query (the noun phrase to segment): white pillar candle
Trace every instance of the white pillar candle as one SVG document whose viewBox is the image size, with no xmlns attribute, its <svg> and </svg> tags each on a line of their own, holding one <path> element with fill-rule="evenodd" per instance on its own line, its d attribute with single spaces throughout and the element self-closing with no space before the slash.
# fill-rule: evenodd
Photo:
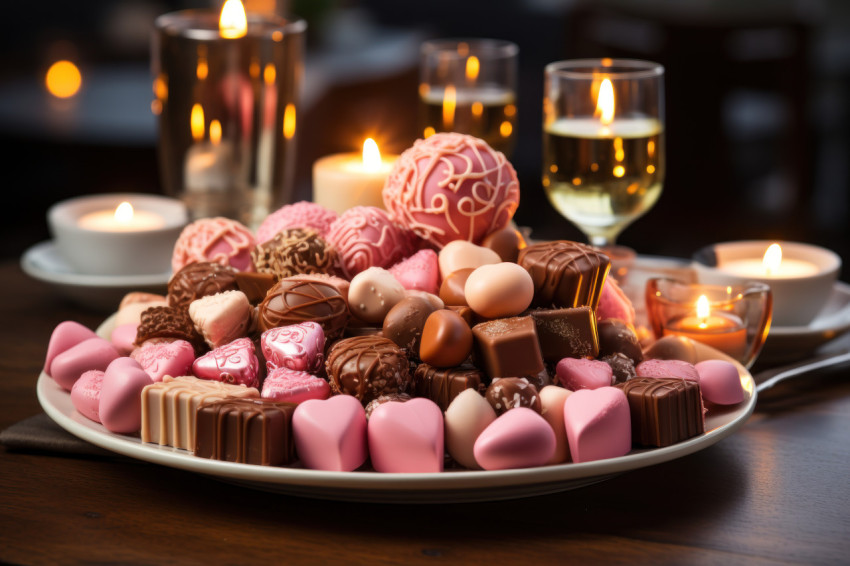
<svg viewBox="0 0 850 566">
<path fill-rule="evenodd" d="M 340 214 L 354 206 L 373 206 L 383 208 L 382 191 L 387 178 L 398 156 L 394 155 L 381 156 L 375 143 L 369 138 L 364 145 L 363 154 L 353 153 L 332 154 L 316 161 L 313 168 L 313 201 Z"/>
</svg>

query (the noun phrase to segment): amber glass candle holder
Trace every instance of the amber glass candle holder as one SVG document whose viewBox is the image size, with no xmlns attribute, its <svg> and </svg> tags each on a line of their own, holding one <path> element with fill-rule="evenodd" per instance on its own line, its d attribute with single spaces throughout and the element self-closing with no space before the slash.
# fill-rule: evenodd
<svg viewBox="0 0 850 566">
<path fill-rule="evenodd" d="M 694 284 L 663 278 L 652 278 L 646 282 L 646 302 L 648 318 L 656 339 L 666 336 L 682 336 L 704 343 L 728 355 L 749 369 L 755 361 L 768 334 L 772 313 L 772 293 L 768 286 L 759 282 L 750 282 L 739 285 L 721 286 Z"/>
</svg>

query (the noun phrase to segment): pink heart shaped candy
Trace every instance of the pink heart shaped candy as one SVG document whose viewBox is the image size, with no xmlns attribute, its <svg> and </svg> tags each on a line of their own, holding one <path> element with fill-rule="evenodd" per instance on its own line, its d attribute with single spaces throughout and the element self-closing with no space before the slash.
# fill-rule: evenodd
<svg viewBox="0 0 850 566">
<path fill-rule="evenodd" d="M 629 404 L 622 389 L 608 386 L 592 390 L 584 389 L 572 393 L 564 402 L 564 419 L 571 456 L 574 462 L 584 462 L 612 458 L 625 455 L 631 450 L 631 426 Z"/>
<path fill-rule="evenodd" d="M 323 329 L 318 323 L 311 321 L 269 329 L 262 334 L 260 344 L 269 370 L 282 367 L 310 373 L 318 373 L 324 365 L 324 355 L 325 337 Z"/>
<path fill-rule="evenodd" d="M 326 380 L 305 372 L 294 370 L 281 366 L 270 371 L 263 382 L 261 397 L 281 402 L 298 403 L 313 399 L 324 400 L 330 396 L 330 386 Z"/>
<path fill-rule="evenodd" d="M 699 375 L 700 390 L 703 398 L 709 402 L 720 405 L 733 405 L 744 401 L 744 392 L 739 373 L 734 364 L 723 360 L 706 360 L 696 364 L 695 368 Z"/>
<path fill-rule="evenodd" d="M 52 376 L 51 369 L 51 364 L 54 358 L 59 354 L 87 339 L 97 337 L 95 332 L 81 324 L 75 321 L 65 321 L 58 324 L 54 329 L 49 340 L 48 347 L 43 370 L 46 374 Z"/>
<path fill-rule="evenodd" d="M 149 375 L 154 382 L 161 382 L 165 375 L 174 377 L 188 375 L 195 358 L 194 349 L 190 343 L 184 340 L 176 340 L 172 342 L 146 342 L 139 348 L 133 351 L 131 355 Z"/>
<path fill-rule="evenodd" d="M 555 434 L 548 422 L 537 412 L 526 407 L 516 407 L 505 412 L 489 425 L 479 436 L 474 445 L 475 459 L 484 470 L 512 469 L 542 466 L 550 460 L 555 452 L 556 442 Z"/>
<path fill-rule="evenodd" d="M 204 354 L 196 359 L 192 364 L 192 373 L 198 378 L 235 384 L 243 384 L 249 387 L 259 387 L 259 363 L 253 341 L 246 337 L 237 339 L 229 343 Z"/>
<path fill-rule="evenodd" d="M 610 365 L 603 361 L 587 359 L 564 358 L 556 365 L 556 373 L 559 383 L 565 388 L 572 391 L 583 389 L 595 389 L 613 384 L 613 371 Z"/>
<path fill-rule="evenodd" d="M 140 323 L 126 323 L 115 327 L 110 336 L 110 341 L 122 355 L 129 355 L 135 348 L 135 342 L 137 335 L 137 330 Z"/>
<path fill-rule="evenodd" d="M 337 471 L 352 471 L 362 466 L 368 457 L 367 438 L 367 422 L 363 406 L 355 397 L 347 395 L 338 395 L 325 400 L 308 400 L 298 405 L 293 415 L 292 424 L 296 451 L 303 465 L 310 469 Z"/>
<path fill-rule="evenodd" d="M 100 421 L 106 429 L 114 433 L 123 434 L 129 434 L 137 432 L 141 426 L 141 393 L 144 387 L 153 383 L 151 378 L 134 359 L 127 357 L 120 357 L 109 364 L 104 374 L 100 397 L 99 411 Z"/>
<path fill-rule="evenodd" d="M 109 341 L 99 337 L 87 338 L 55 356 L 50 365 L 50 374 L 57 383 L 63 388 L 70 391 L 74 384 L 85 371 L 94 370 L 104 371 L 110 363 L 121 355 Z"/>
<path fill-rule="evenodd" d="M 372 464 L 376 471 L 390 473 L 415 473 L 442 472 L 444 464 L 444 424 L 442 411 L 436 403 L 426 398 L 415 398 L 405 402 L 387 402 L 375 408 L 370 417 L 368 428 L 368 442 Z"/>
<path fill-rule="evenodd" d="M 78 412 L 87 418 L 95 422 L 100 423 L 99 410 L 99 406 L 104 375 L 104 372 L 99 370 L 90 370 L 83 373 L 72 386 L 70 397 L 72 403 Z"/>
</svg>

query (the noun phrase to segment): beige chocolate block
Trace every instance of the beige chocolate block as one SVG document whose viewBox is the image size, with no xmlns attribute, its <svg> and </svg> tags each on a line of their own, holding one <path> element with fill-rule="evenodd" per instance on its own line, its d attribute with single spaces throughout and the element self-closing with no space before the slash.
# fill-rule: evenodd
<svg viewBox="0 0 850 566">
<path fill-rule="evenodd" d="M 177 377 L 165 376 L 162 382 L 157 382 L 145 387 L 142 392 L 142 415 L 141 438 L 143 442 L 150 442 L 193 451 L 195 444 L 195 414 L 200 404 L 228 398 L 259 398 L 259 391 L 255 388 L 249 388 L 243 385 L 235 385 L 221 382 L 199 379 L 193 376 L 183 376 Z"/>
</svg>

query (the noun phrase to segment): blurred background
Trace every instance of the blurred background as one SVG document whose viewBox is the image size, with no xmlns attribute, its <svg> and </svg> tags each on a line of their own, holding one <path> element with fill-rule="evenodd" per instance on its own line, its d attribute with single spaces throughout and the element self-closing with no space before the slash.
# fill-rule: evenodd
<svg viewBox="0 0 850 566">
<path fill-rule="evenodd" d="M 823 245 L 850 259 L 850 4 L 844 0 L 514 0 L 431 0 L 427 2 L 312 0 L 248 0 L 247 10 L 297 14 L 309 22 L 304 90 L 298 128 L 296 200 L 311 198 L 311 166 L 321 156 L 342 151 L 358 151 L 365 136 L 376 137 L 383 151 L 400 153 L 420 137 L 416 121 L 419 46 L 424 39 L 443 37 L 489 37 L 510 40 L 520 45 L 517 148 L 512 160 L 521 180 L 521 201 L 516 223 L 532 228 L 534 237 L 584 240 L 582 235 L 548 204 L 540 183 L 542 72 L 547 62 L 576 57 L 625 57 L 655 60 L 666 66 L 667 180 L 657 206 L 625 230 L 618 241 L 644 254 L 686 257 L 711 242 L 745 239 L 787 239 Z M 0 70 L 0 136 L 7 179 L 0 252 L 4 258 L 19 257 L 29 246 L 50 238 L 44 214 L 51 204 L 75 195 L 112 192 L 162 192 L 156 155 L 157 123 L 151 111 L 150 38 L 157 15 L 184 8 L 220 6 L 218 1 L 89 0 L 85 3 L 37 0 L 6 5 L 9 24 L 0 38 L 3 55 Z M 43 79 L 51 63 L 63 58 L 74 62 L 83 74 L 78 95 L 63 101 L 47 93 Z"/>
</svg>

